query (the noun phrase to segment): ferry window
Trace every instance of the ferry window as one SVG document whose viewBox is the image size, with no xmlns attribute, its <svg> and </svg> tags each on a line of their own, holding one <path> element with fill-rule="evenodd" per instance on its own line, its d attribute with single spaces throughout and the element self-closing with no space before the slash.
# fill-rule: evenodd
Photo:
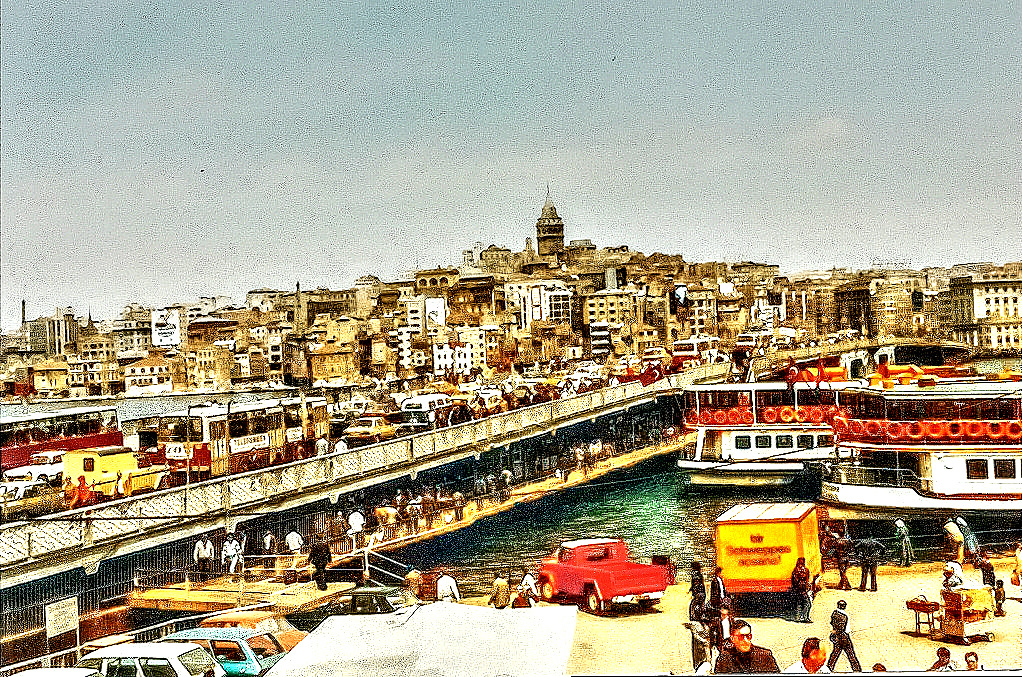
<svg viewBox="0 0 1022 677">
<path fill-rule="evenodd" d="M 989 477 L 988 464 L 986 459 L 966 459 L 966 473 L 967 479 L 986 479 Z"/>
<path fill-rule="evenodd" d="M 765 448 L 771 448 L 772 444 L 772 439 L 770 435 L 757 435 L 755 440 L 756 448 L 760 449 Z"/>
<path fill-rule="evenodd" d="M 95 459 L 91 458 L 83 458 L 83 472 L 93 472 L 95 469 Z"/>
<path fill-rule="evenodd" d="M 302 425 L 302 421 L 300 411 L 296 408 L 287 408 L 284 412 L 285 424 L 287 428 L 299 427 Z"/>
<path fill-rule="evenodd" d="M 793 435 L 778 435 L 776 439 L 776 444 L 777 448 L 793 448 Z"/>
<path fill-rule="evenodd" d="M 209 425 L 210 433 L 210 440 L 223 439 L 225 436 L 225 422 L 221 420 L 222 421 L 211 421 Z"/>
<path fill-rule="evenodd" d="M 735 449 L 751 449 L 751 437 L 746 435 L 735 436 Z"/>
<path fill-rule="evenodd" d="M 276 413 L 268 414 L 267 417 L 269 429 L 274 430 L 278 430 L 284 426 L 282 425 L 283 419 L 283 415 L 281 411 Z"/>
<path fill-rule="evenodd" d="M 997 479 L 1012 479 L 1016 478 L 1016 468 L 1014 459 L 994 459 L 994 477 Z"/>
<path fill-rule="evenodd" d="M 250 433 L 263 433 L 267 432 L 267 420 L 266 416 L 259 414 L 253 414 L 250 423 Z"/>
<path fill-rule="evenodd" d="M 833 445 L 833 436 L 824 434 L 817 437 L 817 443 L 819 447 L 825 447 Z"/>
<path fill-rule="evenodd" d="M 810 434 L 797 435 L 797 447 L 800 449 L 809 449 L 814 447 L 814 436 Z"/>
</svg>

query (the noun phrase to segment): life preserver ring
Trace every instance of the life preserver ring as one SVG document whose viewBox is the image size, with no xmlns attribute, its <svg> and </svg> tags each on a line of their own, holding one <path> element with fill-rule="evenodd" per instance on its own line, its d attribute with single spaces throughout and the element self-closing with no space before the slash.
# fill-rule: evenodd
<svg viewBox="0 0 1022 677">
<path fill-rule="evenodd" d="M 740 414 L 738 410 L 734 408 L 727 410 L 727 423 L 730 425 L 735 425 L 739 423 L 740 418 Z"/>
<path fill-rule="evenodd" d="M 808 407 L 796 407 L 795 410 L 795 420 L 801 423 L 809 422 Z"/>
<path fill-rule="evenodd" d="M 876 437 L 880 435 L 883 430 L 883 427 L 880 421 L 875 419 L 870 419 L 865 424 L 865 433 L 870 437 Z"/>
<path fill-rule="evenodd" d="M 1005 426 L 1005 434 L 1008 439 L 1015 441 L 1022 440 L 1022 421 L 1016 420 L 1011 420 Z"/>
<path fill-rule="evenodd" d="M 699 423 L 703 425 L 708 425 L 712 424 L 713 420 L 713 412 L 708 410 L 703 410 L 699 415 Z"/>
<path fill-rule="evenodd" d="M 752 425 L 755 421 L 753 413 L 750 409 L 745 409 L 740 412 L 740 420 L 742 424 L 747 425 Z"/>
<path fill-rule="evenodd" d="M 859 419 L 849 419 L 849 431 L 852 437 L 856 438 L 861 437 L 865 434 L 865 426 L 863 420 Z"/>
<path fill-rule="evenodd" d="M 926 431 L 921 421 L 912 421 L 907 424 L 905 433 L 909 440 L 916 441 L 922 440 L 926 436 Z"/>
<path fill-rule="evenodd" d="M 965 426 L 966 435 L 972 439 L 978 439 L 982 437 L 986 434 L 986 427 L 983 421 L 973 420 L 967 422 Z"/>
<path fill-rule="evenodd" d="M 781 422 L 788 423 L 794 422 L 796 418 L 796 414 L 794 409 L 789 406 L 785 406 L 780 409 L 779 414 L 779 418 Z"/>
<path fill-rule="evenodd" d="M 1003 439 L 1006 435 L 1006 427 L 1004 422 L 1000 421 L 988 421 L 986 424 L 987 431 L 986 433 L 988 438 L 992 440 L 998 440 Z"/>
<path fill-rule="evenodd" d="M 836 434 L 842 434 L 846 432 L 849 428 L 847 419 L 843 417 L 839 416 L 835 416 L 832 421 L 831 425 L 833 429 Z"/>
<path fill-rule="evenodd" d="M 942 420 L 936 420 L 932 421 L 928 421 L 923 424 L 927 438 L 935 440 L 944 439 L 948 437 L 948 429 L 947 422 Z"/>
<path fill-rule="evenodd" d="M 824 407 L 820 406 L 810 407 L 809 417 L 809 421 L 815 424 L 823 423 L 826 418 L 826 412 Z"/>
<path fill-rule="evenodd" d="M 770 424 L 778 422 L 778 410 L 774 407 L 765 407 L 762 412 L 762 418 L 764 422 Z"/>
<path fill-rule="evenodd" d="M 885 431 L 888 438 L 892 440 L 902 440 L 906 435 L 906 425 L 899 421 L 891 421 L 887 422 Z"/>
<path fill-rule="evenodd" d="M 724 410 L 716 410 L 713 415 L 713 423 L 716 425 L 725 425 L 727 422 L 727 412 Z"/>
<path fill-rule="evenodd" d="M 966 435 L 966 427 L 963 421 L 956 420 L 954 421 L 948 421 L 947 430 L 948 436 L 953 439 L 961 438 Z"/>
</svg>

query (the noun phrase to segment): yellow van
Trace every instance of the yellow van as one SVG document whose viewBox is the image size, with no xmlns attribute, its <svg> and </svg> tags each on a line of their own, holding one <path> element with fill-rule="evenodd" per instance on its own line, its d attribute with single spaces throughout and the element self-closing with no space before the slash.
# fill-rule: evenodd
<svg viewBox="0 0 1022 677">
<path fill-rule="evenodd" d="M 165 488 L 169 480 L 168 466 L 164 463 L 155 463 L 145 454 L 137 452 L 126 446 L 105 446 L 66 451 L 64 458 L 64 476 L 74 484 L 78 483 L 79 478 L 84 477 L 85 483 L 97 493 L 109 497 L 118 496 L 129 496 L 142 491 Z"/>
</svg>

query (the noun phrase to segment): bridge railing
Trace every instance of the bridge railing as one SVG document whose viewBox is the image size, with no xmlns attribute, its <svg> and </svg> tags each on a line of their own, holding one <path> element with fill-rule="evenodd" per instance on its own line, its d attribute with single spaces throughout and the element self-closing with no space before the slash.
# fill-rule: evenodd
<svg viewBox="0 0 1022 677">
<path fill-rule="evenodd" d="M 349 481 L 400 466 L 414 467 L 416 462 L 448 454 L 480 442 L 499 439 L 538 426 L 548 427 L 585 413 L 632 401 L 652 392 L 669 392 L 698 381 L 725 375 L 730 365 L 720 364 L 699 367 L 660 380 L 646 387 L 635 381 L 567 398 L 532 405 L 478 420 L 381 443 L 207 481 L 129 497 L 22 522 L 0 525 L 0 567 L 13 566 L 20 562 L 52 556 L 61 552 L 141 536 L 183 519 L 255 506 L 269 499 L 298 494 L 329 483 L 339 488 Z"/>
</svg>

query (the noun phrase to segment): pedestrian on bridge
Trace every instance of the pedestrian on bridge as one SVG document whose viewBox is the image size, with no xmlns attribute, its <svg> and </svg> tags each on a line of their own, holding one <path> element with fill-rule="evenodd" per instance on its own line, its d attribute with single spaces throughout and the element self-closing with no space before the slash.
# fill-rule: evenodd
<svg viewBox="0 0 1022 677">
<path fill-rule="evenodd" d="M 212 563 L 215 556 L 215 548 L 212 541 L 207 534 L 202 537 L 197 541 L 193 550 L 193 558 L 197 571 L 196 577 L 198 582 L 205 582 L 209 577 L 212 570 Z"/>
<path fill-rule="evenodd" d="M 313 568 L 313 573 L 312 577 L 316 582 L 318 589 L 322 591 L 327 590 L 326 576 L 326 570 L 332 559 L 332 554 L 329 545 L 321 535 L 318 535 L 313 538 L 313 544 L 309 552 L 309 561 Z"/>
</svg>

